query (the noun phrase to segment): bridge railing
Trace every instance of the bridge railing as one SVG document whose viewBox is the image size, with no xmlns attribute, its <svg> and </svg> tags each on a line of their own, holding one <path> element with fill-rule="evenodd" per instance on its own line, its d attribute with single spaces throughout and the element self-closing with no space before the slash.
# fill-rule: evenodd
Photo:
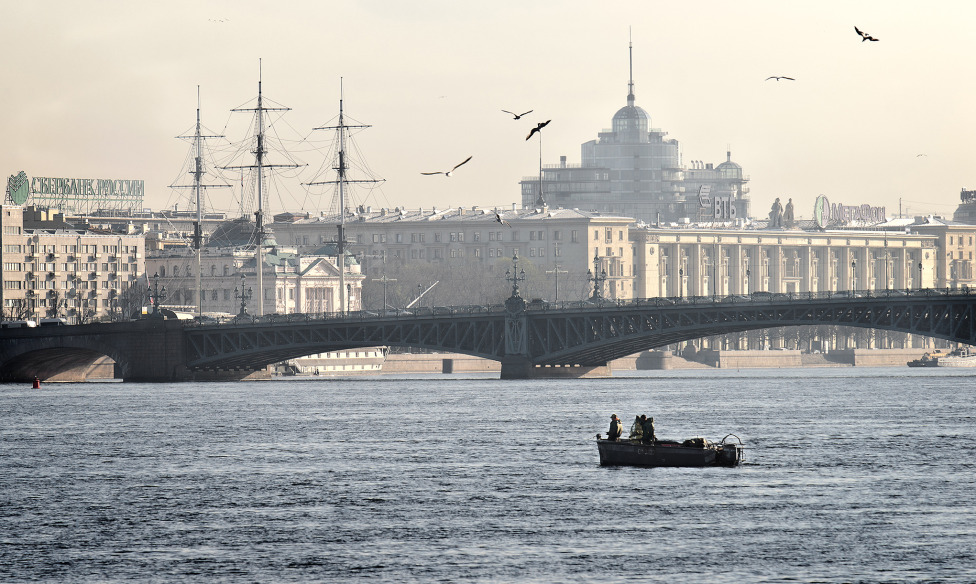
<svg viewBox="0 0 976 584">
<path fill-rule="evenodd" d="M 953 289 L 949 288 L 905 289 L 776 293 L 761 291 L 747 295 L 659 297 L 623 300 L 607 299 L 592 299 L 551 302 L 539 300 L 529 301 L 526 306 L 527 312 L 568 311 L 589 311 L 595 308 L 614 309 L 628 309 L 640 307 L 666 307 L 682 305 L 712 305 L 763 304 L 789 302 L 807 302 L 827 299 L 857 301 L 865 299 L 904 298 L 908 297 L 921 298 L 976 295 L 971 288 Z M 505 304 L 486 304 L 482 305 L 415 307 L 409 309 L 367 310 L 355 311 L 343 314 L 336 312 L 277 314 L 260 317 L 250 316 L 198 321 L 184 321 L 189 326 L 204 326 L 216 324 L 265 324 L 337 321 L 369 321 L 395 319 L 415 319 L 419 317 L 445 317 L 485 315 L 504 313 L 506 309 Z"/>
</svg>

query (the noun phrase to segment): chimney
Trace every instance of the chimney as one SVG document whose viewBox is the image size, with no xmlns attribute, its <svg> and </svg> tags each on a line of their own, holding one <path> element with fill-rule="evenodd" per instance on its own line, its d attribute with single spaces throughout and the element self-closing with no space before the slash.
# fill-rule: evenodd
<svg viewBox="0 0 976 584">
<path fill-rule="evenodd" d="M 567 158 L 565 155 L 561 155 L 560 158 L 560 164 L 561 168 L 566 168 L 566 164 Z"/>
</svg>

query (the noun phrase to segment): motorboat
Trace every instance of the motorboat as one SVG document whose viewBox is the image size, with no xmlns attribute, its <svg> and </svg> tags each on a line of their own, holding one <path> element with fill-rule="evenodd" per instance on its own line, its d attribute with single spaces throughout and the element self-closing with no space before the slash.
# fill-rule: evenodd
<svg viewBox="0 0 976 584">
<path fill-rule="evenodd" d="M 680 467 L 697 467 L 716 466 L 735 467 L 743 460 L 743 445 L 740 439 L 733 434 L 726 435 L 720 442 L 712 442 L 704 438 L 698 437 L 681 441 L 671 440 L 655 440 L 650 443 L 626 439 L 610 440 L 597 435 L 597 443 L 601 465 L 606 466 Z"/>
</svg>

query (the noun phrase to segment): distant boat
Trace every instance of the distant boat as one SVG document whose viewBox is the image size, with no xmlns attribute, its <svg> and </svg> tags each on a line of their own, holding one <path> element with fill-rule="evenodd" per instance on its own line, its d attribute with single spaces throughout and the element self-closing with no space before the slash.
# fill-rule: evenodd
<svg viewBox="0 0 976 584">
<path fill-rule="evenodd" d="M 968 347 L 953 350 L 949 353 L 926 353 L 919 359 L 907 362 L 908 367 L 976 367 L 976 354 Z"/>
<path fill-rule="evenodd" d="M 697 467 L 716 466 L 735 467 L 741 462 L 743 446 L 736 436 L 736 442 L 727 442 L 728 438 L 735 436 L 730 434 L 717 443 L 701 438 L 694 438 L 680 442 L 672 440 L 661 440 L 650 443 L 621 439 L 616 441 L 601 438 L 598 433 L 597 442 L 601 465 L 606 466 L 682 467 Z"/>
</svg>

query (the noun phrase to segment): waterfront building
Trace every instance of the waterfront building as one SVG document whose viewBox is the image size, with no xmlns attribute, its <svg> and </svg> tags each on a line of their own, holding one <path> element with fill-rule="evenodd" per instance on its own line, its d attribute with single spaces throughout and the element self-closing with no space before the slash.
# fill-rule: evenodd
<svg viewBox="0 0 976 584">
<path fill-rule="evenodd" d="M 332 242 L 310 247 L 301 254 L 296 247 L 279 245 L 272 237 L 266 237 L 263 258 L 263 293 L 258 289 L 255 254 L 255 224 L 246 217 L 223 223 L 209 235 L 201 253 L 201 299 L 203 313 L 214 315 L 238 315 L 241 311 L 243 293 L 247 314 L 258 315 L 257 303 L 263 300 L 265 314 L 317 313 L 340 311 L 336 246 Z M 181 247 L 167 246 L 152 250 L 146 262 L 147 273 L 167 291 L 161 305 L 188 312 L 195 312 L 197 304 L 195 284 L 196 255 L 187 238 Z M 348 311 L 359 310 L 363 277 L 358 261 L 350 254 L 345 255 Z"/>
<path fill-rule="evenodd" d="M 354 211 L 347 210 L 345 229 L 348 249 L 362 260 L 366 276 L 375 280 L 397 272 L 404 274 L 441 273 L 430 277 L 457 279 L 458 296 L 444 298 L 444 304 L 480 303 L 492 297 L 484 288 L 491 286 L 503 299 L 509 289 L 503 278 L 516 254 L 522 268 L 530 272 L 525 295 L 555 300 L 577 300 L 592 295 L 594 273 L 599 280 L 601 296 L 615 299 L 635 298 L 634 273 L 630 235 L 633 218 L 545 206 L 518 210 L 514 204 L 510 210 L 477 207 L 415 210 L 360 207 Z M 296 247 L 303 252 L 335 240 L 339 217 L 320 214 L 315 216 L 279 215 L 272 227 L 279 241 Z M 472 278 L 488 278 L 481 289 Z M 442 281 L 441 291 L 450 285 Z"/>
<path fill-rule="evenodd" d="M 667 132 L 651 127 L 651 116 L 635 102 L 633 77 L 631 73 L 626 105 L 613 115 L 611 128 L 600 132 L 597 139 L 581 144 L 581 164 L 569 164 L 562 155 L 558 165 L 544 165 L 536 175 L 524 177 L 520 183 L 522 206 L 528 209 L 544 204 L 633 217 L 646 223 L 672 222 L 684 218 L 697 221 L 703 209 L 717 199 L 726 203 L 729 216 L 745 218 L 749 216 L 748 180 L 739 164 L 732 161 L 730 151 L 726 151 L 726 160 L 717 165 L 693 159 L 687 166 L 682 163 L 678 140 L 667 138 Z"/>
<path fill-rule="evenodd" d="M 34 320 L 41 318 L 63 318 L 71 324 L 111 318 L 124 318 L 144 301 L 145 239 L 143 234 L 131 226 L 125 226 L 121 232 L 68 223 L 60 212 L 28 206 L 0 205 L 0 248 L 2 252 L 2 288 L 0 298 L 4 319 L 19 318 Z"/>
</svg>

